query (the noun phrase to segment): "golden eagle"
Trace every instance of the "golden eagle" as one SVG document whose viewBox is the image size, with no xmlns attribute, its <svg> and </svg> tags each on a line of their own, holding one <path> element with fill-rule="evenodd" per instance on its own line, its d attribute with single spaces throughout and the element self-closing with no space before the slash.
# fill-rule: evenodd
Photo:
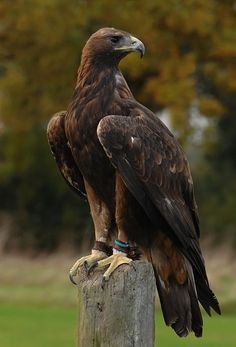
<svg viewBox="0 0 236 347">
<path fill-rule="evenodd" d="M 199 223 L 193 188 L 193 183 L 188 162 L 181 147 L 173 135 L 155 114 L 135 100 L 118 66 L 121 59 L 131 52 L 139 52 L 142 57 L 145 50 L 142 42 L 128 33 L 112 28 L 103 28 L 94 33 L 87 42 L 83 50 L 75 89 L 72 100 L 67 110 L 55 114 L 48 124 L 48 140 L 60 171 L 67 182 L 78 194 L 88 200 L 95 229 L 95 243 L 90 255 L 79 259 L 70 270 L 71 279 L 77 274 L 79 266 L 86 264 L 88 268 L 110 266 L 104 274 L 104 279 L 108 280 L 111 273 L 121 264 L 128 264 L 138 256 L 138 248 L 153 265 L 163 313 L 166 324 L 171 326 L 179 336 L 185 336 L 192 330 L 197 337 L 202 335 L 202 318 L 198 301 L 210 316 L 212 307 L 220 315 L 219 304 L 209 285 L 199 242 Z M 112 249 L 108 242 L 112 233 L 116 233 L 117 238 Z"/>
</svg>

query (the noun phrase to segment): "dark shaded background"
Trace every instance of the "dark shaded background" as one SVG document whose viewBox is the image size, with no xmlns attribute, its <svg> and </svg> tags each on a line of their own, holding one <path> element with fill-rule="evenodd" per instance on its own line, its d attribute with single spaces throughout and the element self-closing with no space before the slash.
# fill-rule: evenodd
<svg viewBox="0 0 236 347">
<path fill-rule="evenodd" d="M 227 240 L 235 242 L 236 214 L 236 179 L 235 175 L 236 157 L 236 2 L 232 0 L 180 0 L 113 1 L 39 0 L 2 0 L 0 4 L 0 212 L 0 239 L 2 251 L 53 251 L 63 247 L 80 247 L 90 240 L 92 227 L 87 206 L 70 191 L 58 172 L 47 143 L 46 126 L 52 114 L 67 107 L 72 94 L 83 45 L 91 33 L 101 27 L 113 26 L 130 32 L 145 43 L 147 52 L 142 62 L 136 55 L 130 55 L 122 64 L 121 68 L 136 98 L 154 111 L 159 113 L 175 133 L 187 152 L 192 168 L 203 235 L 213 237 L 216 241 Z"/>
</svg>

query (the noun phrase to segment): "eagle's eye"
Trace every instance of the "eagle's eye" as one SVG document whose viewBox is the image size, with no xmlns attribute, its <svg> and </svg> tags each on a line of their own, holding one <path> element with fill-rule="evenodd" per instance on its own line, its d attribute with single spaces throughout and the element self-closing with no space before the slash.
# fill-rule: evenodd
<svg viewBox="0 0 236 347">
<path fill-rule="evenodd" d="M 111 36 L 110 39 L 111 42 L 114 43 L 118 43 L 120 41 L 121 37 L 122 36 L 116 35 L 115 36 Z"/>
</svg>

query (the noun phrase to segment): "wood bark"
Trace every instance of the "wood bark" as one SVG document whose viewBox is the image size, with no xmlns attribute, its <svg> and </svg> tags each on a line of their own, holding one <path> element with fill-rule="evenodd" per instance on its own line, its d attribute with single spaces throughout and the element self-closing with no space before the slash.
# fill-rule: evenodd
<svg viewBox="0 0 236 347">
<path fill-rule="evenodd" d="M 153 270 L 150 263 L 142 261 L 136 261 L 129 265 L 122 265 L 114 271 L 109 280 L 103 284 L 102 279 L 103 272 L 96 270 L 88 276 L 84 268 L 82 268 L 79 274 L 79 281 L 78 285 L 79 293 L 79 311 L 78 334 L 78 347 L 154 347 L 154 320 L 156 285 Z"/>
</svg>

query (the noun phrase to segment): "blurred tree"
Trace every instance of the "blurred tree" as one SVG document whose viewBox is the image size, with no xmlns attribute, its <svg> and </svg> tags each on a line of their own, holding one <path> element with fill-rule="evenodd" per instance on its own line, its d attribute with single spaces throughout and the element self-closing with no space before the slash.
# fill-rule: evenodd
<svg viewBox="0 0 236 347">
<path fill-rule="evenodd" d="M 27 247 L 32 246 L 38 248 L 51 249 L 55 248 L 60 240 L 61 231 L 66 228 L 72 230 L 76 228 L 86 229 L 87 206 L 70 193 L 58 174 L 47 143 L 46 134 L 46 125 L 52 113 L 64 108 L 68 104 L 73 88 L 73 74 L 75 79 L 77 66 L 79 62 L 80 53 L 84 40 L 81 28 L 84 24 L 84 18 L 81 14 L 77 1 L 71 1 L 69 7 L 66 1 L 28 1 L 18 0 L 16 1 L 2 1 L 0 7 L 1 26 L 0 28 L 2 77 L 0 81 L 0 119 L 2 123 L 0 174 L 1 181 L 0 186 L 1 198 L 1 207 L 13 212 L 17 226 L 12 236 L 13 240 L 17 239 L 21 247 Z M 77 236 L 68 235 L 72 242 Z"/>
<path fill-rule="evenodd" d="M 215 217 L 215 225 L 209 217 L 210 212 L 218 215 L 223 214 L 219 198 L 223 195 L 229 215 L 233 205 L 226 189 L 218 195 L 216 187 L 223 186 L 224 177 L 212 178 L 212 172 L 216 167 L 219 172 L 224 162 L 224 170 L 231 175 L 236 164 L 235 116 L 236 64 L 236 8 L 233 0 L 220 1 L 216 0 L 170 0 L 165 2 L 160 0 L 132 1 L 123 2 L 103 0 L 98 1 L 74 0 L 69 1 L 61 0 L 2 0 L 0 6 L 0 185 L 1 200 L 0 206 L 14 214 L 17 225 L 16 232 L 23 245 L 51 249 L 55 248 L 63 237 L 64 229 L 71 229 L 70 240 L 81 242 L 77 230 L 89 228 L 87 220 L 88 211 L 86 206 L 71 193 L 58 173 L 46 142 L 46 126 L 51 114 L 67 107 L 73 90 L 76 72 L 82 48 L 89 35 L 100 27 L 114 26 L 131 32 L 145 43 L 147 50 L 146 57 L 141 63 L 135 55 L 130 55 L 122 64 L 122 69 L 137 99 L 144 103 L 154 111 L 168 110 L 172 121 L 172 126 L 183 145 L 188 146 L 193 140 L 194 128 L 191 121 L 191 110 L 194 104 L 199 113 L 209 118 L 209 125 L 200 149 L 208 154 L 208 159 L 198 164 L 200 206 L 203 214 L 204 228 L 215 230 L 217 224 L 224 228 L 223 222 L 219 223 L 220 217 Z M 208 136 L 212 132 L 211 123 L 218 129 L 213 136 Z M 211 198 L 204 202 L 203 197 L 210 194 Z M 231 217 L 231 226 L 234 221 Z"/>
<path fill-rule="evenodd" d="M 231 238 L 235 236 L 236 217 L 235 212 L 236 181 L 235 177 L 236 159 L 236 70 L 236 5 L 234 0 L 228 0 L 223 2 L 216 1 L 215 11 L 216 13 L 216 27 L 214 39 L 209 49 L 206 53 L 206 58 L 201 65 L 198 71 L 198 84 L 202 94 L 217 99 L 223 110 L 222 117 L 217 118 L 216 130 L 212 140 L 205 140 L 205 145 L 206 160 L 201 163 L 198 171 L 200 182 L 199 198 L 202 203 L 203 221 L 204 229 L 209 232 L 213 230 L 218 236 L 226 238 L 230 235 Z"/>
</svg>

